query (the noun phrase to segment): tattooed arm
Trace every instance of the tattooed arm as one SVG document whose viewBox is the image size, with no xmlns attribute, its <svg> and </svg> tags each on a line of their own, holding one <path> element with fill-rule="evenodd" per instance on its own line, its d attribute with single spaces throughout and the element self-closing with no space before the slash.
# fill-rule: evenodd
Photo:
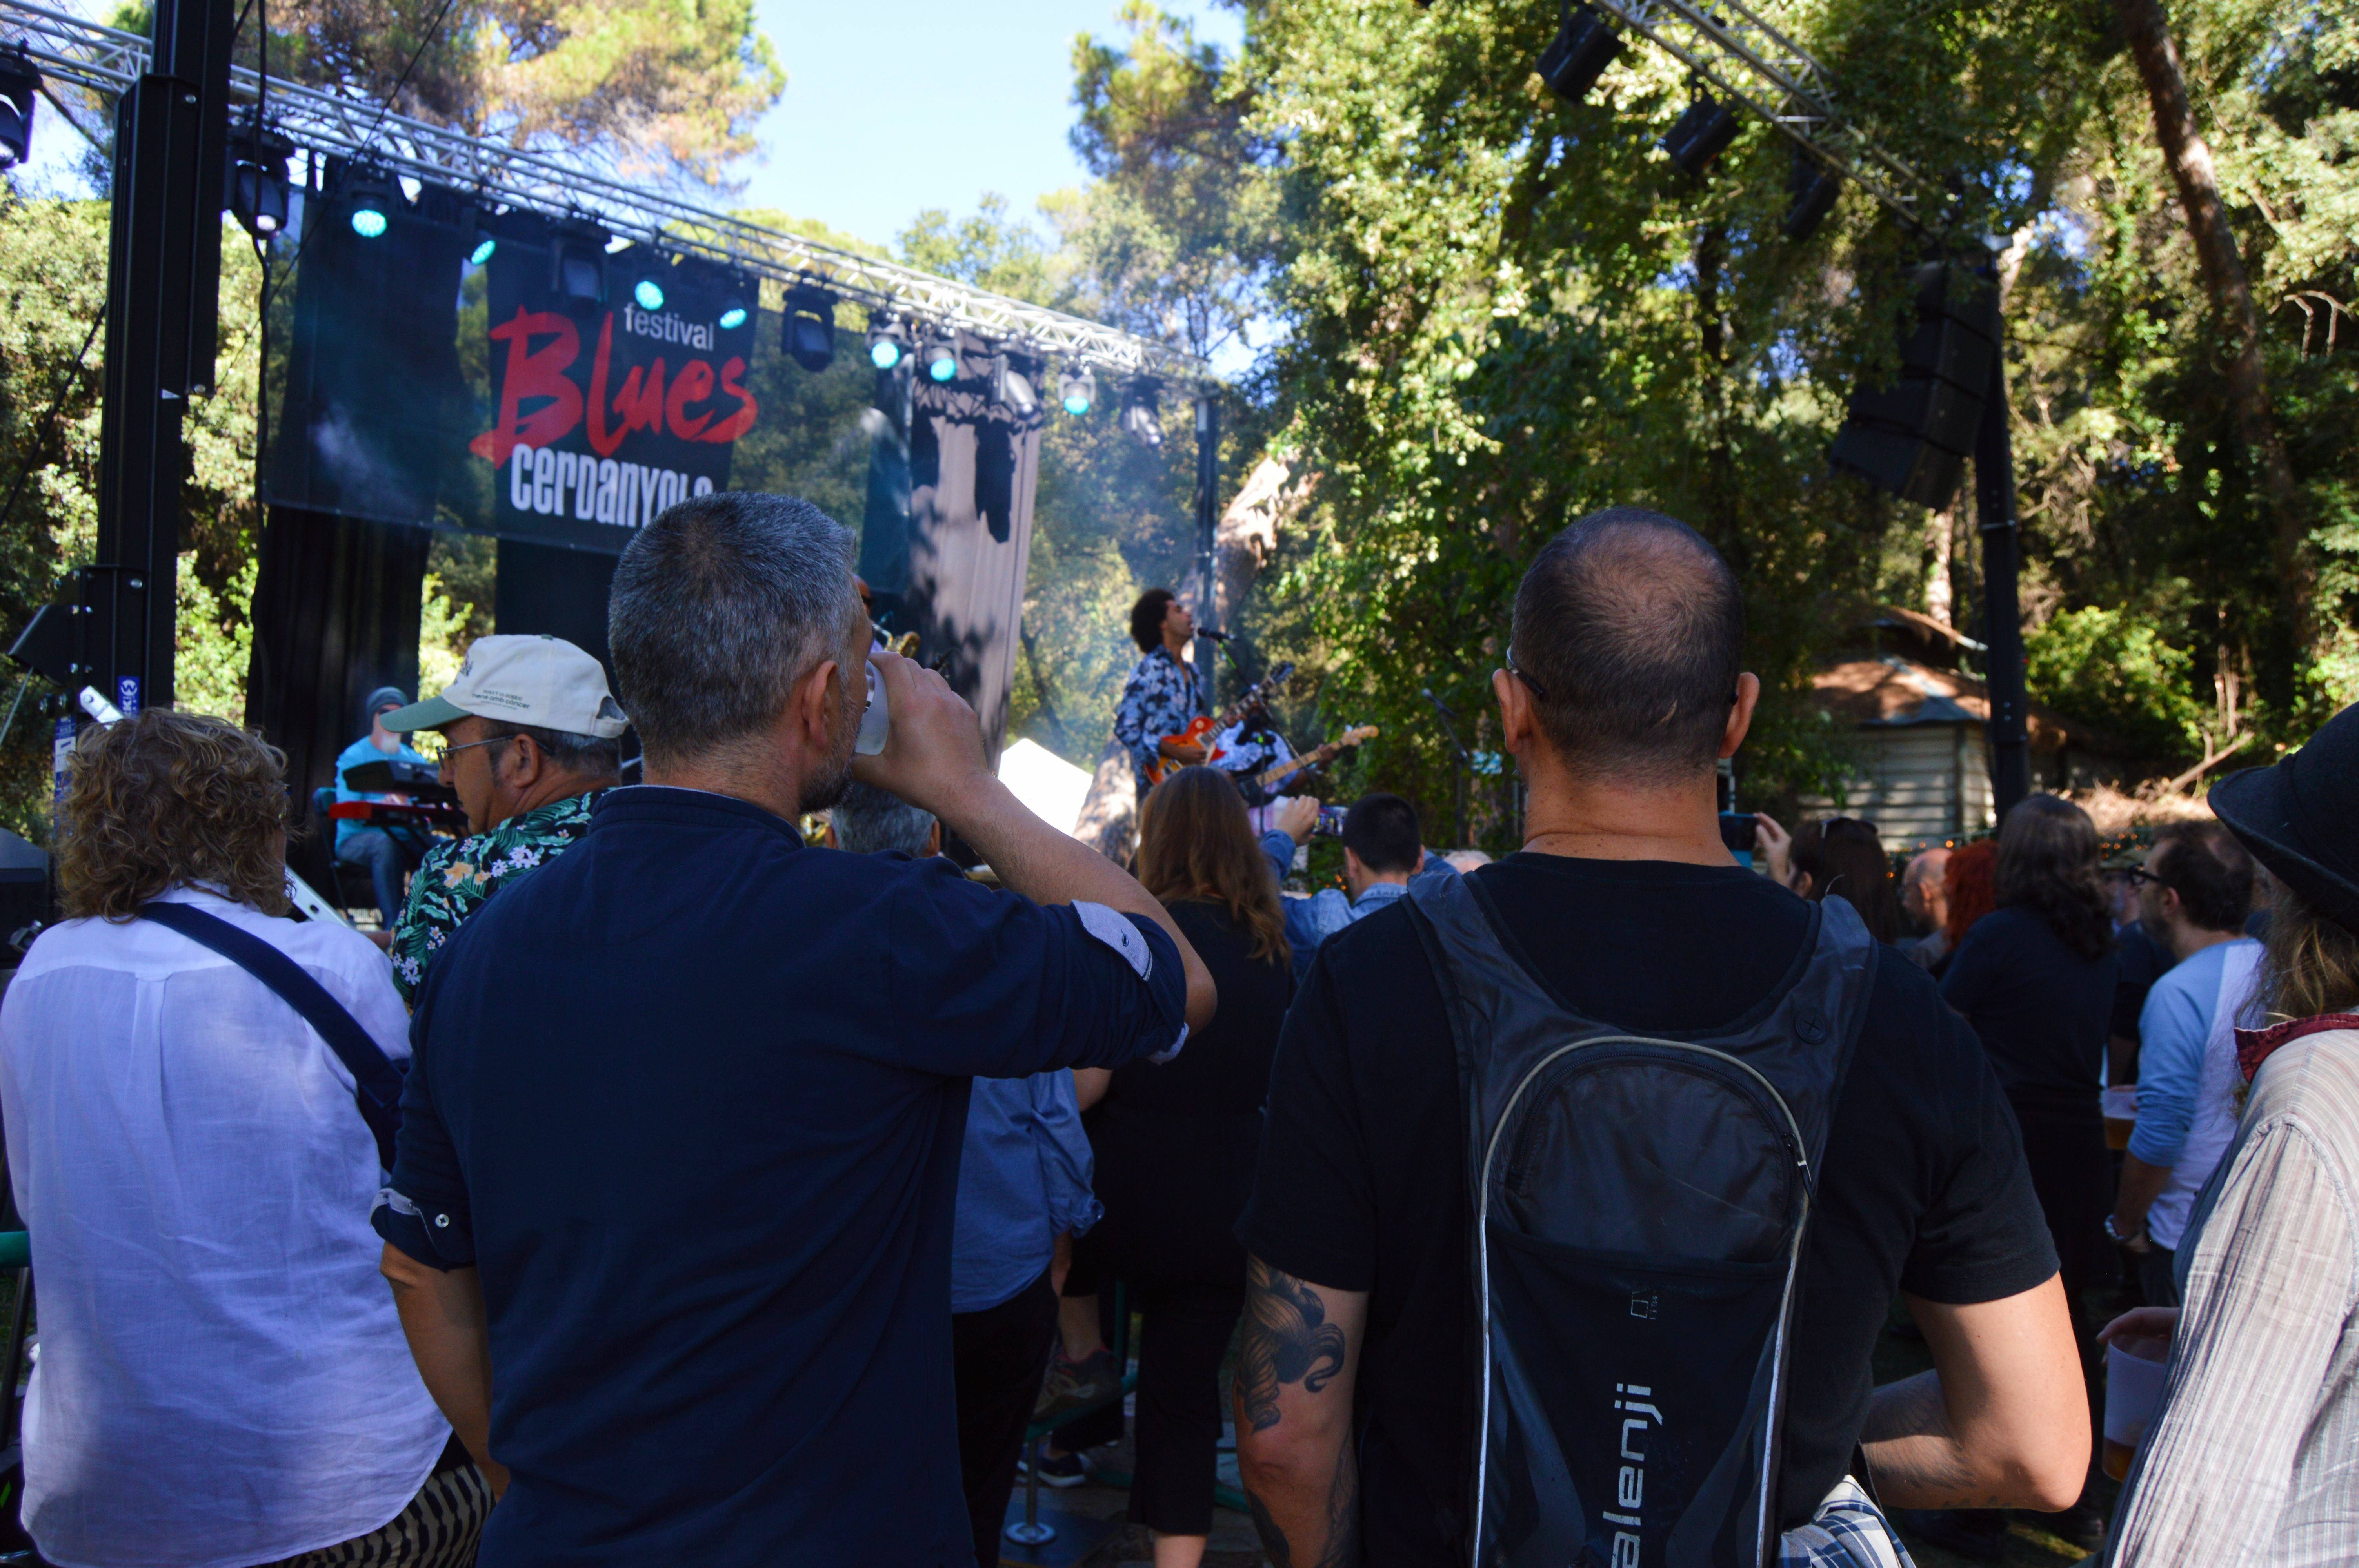
<svg viewBox="0 0 2359 1568">
<path fill-rule="evenodd" d="M 2082 1491 L 2092 1453 L 2088 1403 L 2060 1281 L 2054 1277 L 2028 1292 L 1990 1303 L 1952 1306 L 1904 1297 L 1925 1336 L 1936 1369 L 1875 1390 L 1861 1439 L 1880 1499 L 1886 1507 L 1934 1509 L 2018 1507 L 2054 1512 L 2072 1506 Z"/>
<path fill-rule="evenodd" d="M 1258 1531 L 1275 1568 L 1347 1568 L 1359 1563 L 1356 1458 L 1352 1441 L 1353 1389 L 1367 1295 L 1310 1284 L 1251 1257 L 1242 1339 L 1234 1379 L 1235 1422 L 1241 1472 Z"/>
</svg>

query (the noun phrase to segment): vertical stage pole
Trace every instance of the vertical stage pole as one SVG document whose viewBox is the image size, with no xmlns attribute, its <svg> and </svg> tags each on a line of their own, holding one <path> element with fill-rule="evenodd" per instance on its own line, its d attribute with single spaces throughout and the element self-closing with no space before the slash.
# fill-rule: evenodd
<svg viewBox="0 0 2359 1568">
<path fill-rule="evenodd" d="M 155 70 L 144 74 L 118 103 L 95 561 L 81 573 L 78 671 L 124 712 L 172 702 L 179 497 L 185 458 L 181 429 L 187 398 L 212 391 L 233 10 L 230 0 L 159 0 L 155 16 Z"/>
<path fill-rule="evenodd" d="M 1209 716 L 1216 710 L 1217 654 L 1212 639 L 1201 634 L 1206 630 L 1223 630 L 1218 620 L 1215 548 L 1218 426 L 1216 403 L 1209 391 L 1198 395 L 1195 406 L 1198 467 L 1196 495 L 1198 575 L 1201 588 L 1194 611 L 1199 633 L 1194 644 L 1195 667 L 1199 677 L 1201 711 Z"/>
<path fill-rule="evenodd" d="M 2027 706 L 2018 586 L 2019 544 L 2003 350 L 1993 357 L 1990 387 L 1984 403 L 1974 452 L 1978 529 L 1984 545 L 1986 664 L 1994 805 L 1999 821 L 2029 793 Z"/>
</svg>

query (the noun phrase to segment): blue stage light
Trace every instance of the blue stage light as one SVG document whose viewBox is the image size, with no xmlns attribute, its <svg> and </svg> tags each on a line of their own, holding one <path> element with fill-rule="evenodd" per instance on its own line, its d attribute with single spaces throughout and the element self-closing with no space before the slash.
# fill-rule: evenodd
<svg viewBox="0 0 2359 1568">
<path fill-rule="evenodd" d="M 733 330 L 743 325 L 747 319 L 748 311 L 743 304 L 732 301 L 723 309 L 717 319 L 719 328 L 724 330 Z"/>
<path fill-rule="evenodd" d="M 496 241 L 492 236 L 483 236 L 477 243 L 468 257 L 472 265 L 481 266 L 486 264 L 495 252 Z"/>
<path fill-rule="evenodd" d="M 1085 365 L 1070 366 L 1060 377 L 1059 394 L 1061 406 L 1069 416 L 1079 417 L 1088 414 L 1094 401 L 1094 380 L 1093 372 Z"/>
<path fill-rule="evenodd" d="M 943 336 L 929 347 L 926 369 L 930 379 L 937 384 L 951 382 L 958 376 L 960 367 L 955 329 L 945 327 Z"/>
<path fill-rule="evenodd" d="M 352 175 L 345 188 L 345 194 L 351 207 L 349 221 L 353 232 L 363 239 L 382 238 L 388 227 L 388 216 L 397 197 L 384 177 L 373 171 L 364 170 Z"/>
<path fill-rule="evenodd" d="M 370 239 L 381 237 L 387 229 L 387 219 L 384 213 L 373 207 L 364 206 L 354 209 L 351 217 L 351 227 L 357 235 Z"/>
<path fill-rule="evenodd" d="M 632 297 L 642 309 L 651 312 L 662 310 L 665 300 L 664 291 L 658 283 L 651 278 L 642 278 L 636 283 Z"/>
<path fill-rule="evenodd" d="M 871 312 L 868 338 L 868 351 L 873 365 L 879 371 L 894 370 L 908 354 L 909 347 L 908 330 L 898 314 L 883 309 Z"/>
</svg>

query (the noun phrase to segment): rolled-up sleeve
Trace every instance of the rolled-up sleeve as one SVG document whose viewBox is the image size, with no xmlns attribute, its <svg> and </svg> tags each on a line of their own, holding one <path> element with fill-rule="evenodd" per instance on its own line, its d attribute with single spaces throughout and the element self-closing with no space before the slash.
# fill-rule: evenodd
<svg viewBox="0 0 2359 1568">
<path fill-rule="evenodd" d="M 425 1032 L 430 1019 L 430 1005 L 412 1022 L 413 1061 L 404 1085 L 395 1167 L 371 1214 L 372 1225 L 382 1238 L 419 1263 L 445 1271 L 473 1266 L 475 1261 L 471 1209 L 455 1148 L 432 1098 Z"/>
<path fill-rule="evenodd" d="M 887 973 L 894 1027 L 878 1047 L 910 1066 L 957 1076 L 1023 1077 L 1054 1067 L 1111 1066 L 1172 1053 L 1185 1041 L 1186 980 L 1177 945 L 1159 924 L 1101 906 L 1038 905 L 1011 893 L 992 892 L 968 881 L 946 862 L 920 862 L 895 899 Z"/>
<path fill-rule="evenodd" d="M 1059 1070 L 1037 1075 L 1030 1081 L 1030 1115 L 1051 1231 L 1079 1235 L 1088 1230 L 1103 1213 L 1093 1191 L 1093 1152 L 1082 1127 L 1070 1072 Z"/>
</svg>

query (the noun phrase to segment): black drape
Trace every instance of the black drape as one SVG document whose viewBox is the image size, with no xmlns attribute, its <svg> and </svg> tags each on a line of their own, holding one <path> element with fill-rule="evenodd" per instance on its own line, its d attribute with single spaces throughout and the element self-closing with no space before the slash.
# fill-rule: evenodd
<svg viewBox="0 0 2359 1568">
<path fill-rule="evenodd" d="M 1005 739 L 1025 586 L 1042 423 L 1036 393 L 1032 410 L 1023 414 L 993 398 L 988 361 L 978 341 L 962 341 L 962 376 L 947 384 L 917 378 L 910 433 L 911 508 L 908 611 L 928 662 L 939 659 L 951 686 L 973 705 L 983 722 L 990 755 L 995 761 Z M 1042 373 L 1039 362 L 1018 357 L 1015 368 L 1037 389 Z"/>
<path fill-rule="evenodd" d="M 430 533 L 423 528 L 349 519 L 288 507 L 271 507 L 259 546 L 247 696 L 248 722 L 286 752 L 299 821 L 311 822 L 310 791 L 332 782 L 334 756 L 368 729 L 360 710 L 369 691 L 385 685 L 417 696 L 420 607 Z M 331 839 L 323 823 L 308 840 L 289 845 L 290 863 L 323 892 L 333 887 L 326 860 Z"/>
<path fill-rule="evenodd" d="M 501 633 L 552 635 L 569 641 L 591 654 L 605 667 L 611 688 L 614 676 L 607 641 L 607 609 L 618 556 L 502 538 L 498 545 L 494 620 Z"/>
</svg>

